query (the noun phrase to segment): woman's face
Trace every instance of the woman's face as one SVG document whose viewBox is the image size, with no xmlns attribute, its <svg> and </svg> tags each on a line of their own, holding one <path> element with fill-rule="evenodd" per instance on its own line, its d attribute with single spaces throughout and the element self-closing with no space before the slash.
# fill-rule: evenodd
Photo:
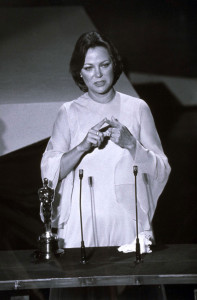
<svg viewBox="0 0 197 300">
<path fill-rule="evenodd" d="M 89 93 L 93 93 L 94 95 L 99 94 L 103 94 L 107 93 L 111 89 L 113 85 L 113 81 L 114 77 L 112 60 L 111 59 L 107 49 L 101 46 L 98 46 L 94 48 L 89 48 L 86 54 L 85 61 L 82 69 L 81 70 L 81 74 L 86 85 Z"/>
</svg>

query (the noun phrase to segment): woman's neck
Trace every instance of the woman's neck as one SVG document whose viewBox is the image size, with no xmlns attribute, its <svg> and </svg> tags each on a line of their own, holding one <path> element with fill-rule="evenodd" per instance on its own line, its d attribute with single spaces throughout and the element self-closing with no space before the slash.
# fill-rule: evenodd
<svg viewBox="0 0 197 300">
<path fill-rule="evenodd" d="M 111 90 L 110 88 L 110 91 L 104 94 L 97 94 L 93 93 L 90 91 L 88 91 L 88 94 L 91 99 L 96 102 L 103 104 L 105 104 L 109 102 L 113 99 L 115 95 L 115 91 L 113 87 Z"/>
</svg>

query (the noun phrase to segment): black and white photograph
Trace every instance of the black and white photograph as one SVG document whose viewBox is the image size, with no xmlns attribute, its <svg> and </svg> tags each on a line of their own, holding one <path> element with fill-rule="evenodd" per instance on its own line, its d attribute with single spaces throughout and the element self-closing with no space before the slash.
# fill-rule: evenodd
<svg viewBox="0 0 197 300">
<path fill-rule="evenodd" d="M 197 300 L 197 97 L 197 0 L 0 0 L 0 221 L 0 299 L 5 300 L 149 300 Z"/>
</svg>

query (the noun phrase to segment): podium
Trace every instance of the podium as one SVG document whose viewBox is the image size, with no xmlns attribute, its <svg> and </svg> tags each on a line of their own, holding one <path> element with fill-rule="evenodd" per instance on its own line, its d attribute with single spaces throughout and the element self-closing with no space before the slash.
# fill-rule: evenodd
<svg viewBox="0 0 197 300">
<path fill-rule="evenodd" d="M 166 245 L 154 248 L 152 253 L 143 255 L 143 262 L 139 264 L 135 264 L 135 253 L 119 253 L 116 247 L 86 248 L 87 254 L 88 264 L 80 264 L 80 248 L 70 249 L 65 249 L 65 253 L 61 256 L 53 261 L 37 263 L 32 254 L 34 250 L 0 251 L 0 290 L 21 290 L 30 289 L 74 287 L 97 286 L 137 285 L 154 285 L 177 284 L 197 284 L 197 244 L 183 244 L 181 245 Z"/>
<path fill-rule="evenodd" d="M 65 249 L 65 253 L 61 256 L 51 261 L 40 262 L 36 261 L 33 255 L 34 250 L 0 251 L 0 293 L 9 293 L 12 295 L 23 293 L 29 294 L 35 290 L 55 288 L 67 288 L 117 286 L 148 286 L 161 286 L 162 288 L 166 285 L 194 285 L 195 289 L 197 288 L 197 244 L 184 245 L 166 245 L 154 248 L 152 253 L 142 255 L 143 262 L 138 264 L 135 261 L 135 253 L 119 253 L 116 247 L 86 248 L 88 263 L 84 265 L 80 263 L 81 252 L 81 248 L 69 249 Z M 161 298 L 166 300 L 166 297 Z"/>
</svg>

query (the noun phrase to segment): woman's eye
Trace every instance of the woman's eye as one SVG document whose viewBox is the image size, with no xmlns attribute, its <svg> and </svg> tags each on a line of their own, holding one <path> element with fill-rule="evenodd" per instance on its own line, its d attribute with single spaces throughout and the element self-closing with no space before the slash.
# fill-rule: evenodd
<svg viewBox="0 0 197 300">
<path fill-rule="evenodd" d="M 85 67 L 83 68 L 87 71 L 89 71 L 93 68 L 91 67 Z"/>
<path fill-rule="evenodd" d="M 104 68 L 107 68 L 110 64 L 111 63 L 106 63 L 102 65 Z"/>
</svg>

